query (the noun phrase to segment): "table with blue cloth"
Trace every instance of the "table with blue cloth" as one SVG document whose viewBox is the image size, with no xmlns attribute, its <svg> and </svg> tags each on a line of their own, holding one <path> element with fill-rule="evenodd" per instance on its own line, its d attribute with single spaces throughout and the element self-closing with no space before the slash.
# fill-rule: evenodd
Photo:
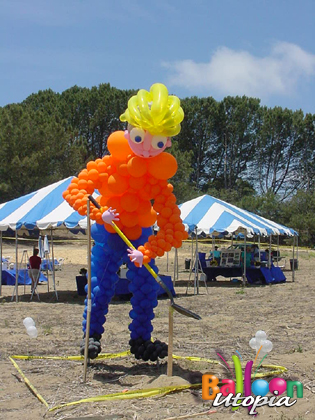
<svg viewBox="0 0 315 420">
<path fill-rule="evenodd" d="M 10 270 L 2 270 L 2 285 L 15 285 L 16 279 L 16 271 L 17 270 L 14 269 Z M 31 279 L 28 274 L 28 270 L 26 269 L 20 269 L 18 272 L 18 284 L 21 285 L 31 285 Z M 47 278 L 41 273 L 40 272 L 39 283 L 43 282 L 47 282 Z"/>
<path fill-rule="evenodd" d="M 44 271 L 50 270 L 48 271 L 53 271 L 53 267 L 52 260 L 43 259 L 41 263 L 41 270 L 46 270 Z M 59 261 L 56 259 L 55 258 L 54 263 L 55 268 L 60 265 Z"/>
<path fill-rule="evenodd" d="M 249 284 L 253 284 L 259 282 L 267 284 L 272 284 L 276 283 L 285 282 L 286 278 L 284 274 L 280 268 L 275 266 L 272 264 L 270 268 L 266 267 L 258 266 L 251 266 L 246 268 L 246 277 Z M 217 276 L 222 276 L 226 278 L 242 277 L 243 273 L 243 266 L 235 266 L 229 267 L 223 266 L 207 266 L 206 260 L 200 260 L 203 272 L 207 275 L 207 281 L 215 281 Z"/>
</svg>

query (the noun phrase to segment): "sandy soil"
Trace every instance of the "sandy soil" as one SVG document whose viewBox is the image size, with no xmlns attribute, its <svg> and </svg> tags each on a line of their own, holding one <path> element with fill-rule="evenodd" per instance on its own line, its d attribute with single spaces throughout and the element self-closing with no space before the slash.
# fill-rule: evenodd
<svg viewBox="0 0 315 420">
<path fill-rule="evenodd" d="M 265 330 L 274 346 L 265 363 L 284 366 L 289 369 L 285 378 L 299 379 L 304 385 L 304 396 L 291 408 L 259 408 L 259 419 L 315 419 L 315 379 L 315 355 L 314 308 L 315 288 L 314 283 L 315 253 L 311 251 L 299 251 L 299 269 L 296 273 L 296 281 L 292 283 L 290 271 L 286 271 L 288 281 L 284 284 L 243 288 L 226 281 L 209 284 L 208 295 L 202 283 L 199 295 L 193 295 L 193 286 L 186 292 L 186 286 L 189 273 L 184 268 L 184 260 L 191 255 L 190 245 L 186 243 L 179 253 L 179 279 L 176 283 L 177 303 L 201 315 L 202 321 L 197 321 L 174 313 L 174 354 L 185 356 L 197 356 L 217 360 L 216 351 L 221 352 L 229 361 L 237 349 L 245 361 L 253 360 L 255 354 L 247 344 L 257 330 Z M 20 303 L 11 302 L 12 286 L 2 287 L 0 330 L 1 338 L 0 353 L 0 418 L 5 420 L 54 418 L 59 419 L 163 419 L 204 412 L 211 408 L 211 403 L 201 400 L 201 390 L 188 390 L 161 397 L 80 404 L 50 412 L 31 393 L 8 358 L 11 355 L 77 355 L 82 334 L 81 325 L 84 298 L 77 296 L 75 277 L 87 261 L 85 242 L 55 242 L 55 256 L 65 258 L 63 269 L 55 274 L 59 298 L 57 303 L 53 292 L 47 292 L 47 285 L 39 285 L 40 301 L 30 301 L 30 287 L 19 286 Z M 48 403 L 50 407 L 79 399 L 129 390 L 200 382 L 202 373 L 211 372 L 220 378 L 231 378 L 230 373 L 221 365 L 179 360 L 174 361 L 174 375 L 171 379 L 166 376 L 167 362 L 147 363 L 128 358 L 93 361 L 88 369 L 87 383 L 83 383 L 83 362 L 52 360 L 36 360 L 16 361 L 26 376 Z M 102 339 L 103 352 L 119 352 L 128 350 L 129 330 L 128 332 L 130 302 L 116 300 L 111 303 L 105 333 Z M 154 338 L 168 342 L 168 299 L 160 299 L 154 322 Z M 248 418 L 247 411 L 243 408 L 233 413 L 227 408 L 218 408 L 216 414 L 192 418 L 228 419 L 233 417 L 239 419 Z M 31 339 L 27 334 L 22 322 L 28 315 L 36 321 L 39 334 L 37 339 Z M 173 252 L 169 256 L 169 269 L 168 273 L 166 256 L 157 260 L 161 273 L 173 275 Z M 3 256 L 11 255 L 14 259 L 14 248 L 12 242 L 4 242 Z M 24 241 L 20 248 L 31 250 L 32 243 Z M 202 244 L 200 250 L 209 251 L 210 245 Z"/>
</svg>

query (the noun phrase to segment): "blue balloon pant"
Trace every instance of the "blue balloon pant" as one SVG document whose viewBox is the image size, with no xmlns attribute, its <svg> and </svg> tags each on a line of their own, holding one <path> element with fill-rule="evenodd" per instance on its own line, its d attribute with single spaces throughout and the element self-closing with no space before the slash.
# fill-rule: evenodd
<svg viewBox="0 0 315 420">
<path fill-rule="evenodd" d="M 91 294 L 92 305 L 91 312 L 90 337 L 94 334 L 102 334 L 104 331 L 104 325 L 108 311 L 108 306 L 115 293 L 115 286 L 119 279 L 117 273 L 122 263 L 127 263 L 128 268 L 127 277 L 130 282 L 129 287 L 129 291 L 134 295 L 131 299 L 132 309 L 129 314 L 133 322 L 129 325 L 131 339 L 136 339 L 141 338 L 145 341 L 150 340 L 153 329 L 151 320 L 152 321 L 154 317 L 153 309 L 157 306 L 157 293 L 159 286 L 152 276 L 145 267 L 140 268 L 135 266 L 130 260 L 127 253 L 127 246 L 118 235 L 107 232 L 103 225 L 95 223 L 91 229 L 91 235 L 96 244 L 92 247 L 91 268 L 92 296 Z M 147 241 L 152 232 L 150 227 L 142 230 L 141 238 L 132 242 L 136 248 Z M 84 334 L 86 329 L 87 306 L 86 305 L 83 316 L 84 318 L 82 325 Z M 152 259 L 150 265 L 155 272 L 159 272 Z M 87 305 L 87 299 L 84 303 Z"/>
</svg>

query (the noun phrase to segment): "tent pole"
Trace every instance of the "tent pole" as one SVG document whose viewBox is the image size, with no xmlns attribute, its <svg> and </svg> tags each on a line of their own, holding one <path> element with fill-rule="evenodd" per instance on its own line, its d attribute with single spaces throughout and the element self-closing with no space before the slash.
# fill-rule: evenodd
<svg viewBox="0 0 315 420">
<path fill-rule="evenodd" d="M 17 228 L 15 231 L 15 239 L 16 257 L 16 264 L 15 262 L 16 270 L 15 288 L 16 303 L 17 301 L 18 303 L 18 276 L 19 272 L 18 257 L 18 239 Z"/>
<path fill-rule="evenodd" d="M 293 236 L 293 248 L 292 265 L 292 282 L 296 281 L 295 280 L 295 236 Z"/>
<path fill-rule="evenodd" d="M 90 212 L 90 202 L 91 201 L 87 200 L 87 246 L 88 268 L 88 285 L 87 308 L 86 331 L 85 343 L 84 360 L 84 374 L 83 381 L 86 382 L 87 369 L 88 357 L 89 335 L 90 331 L 91 309 L 92 304 L 91 301 L 91 235 Z"/>
<path fill-rule="evenodd" d="M 297 263 L 298 265 L 298 254 L 299 250 L 298 245 L 298 236 L 296 236 L 296 244 L 297 250 L 296 255 Z"/>
<path fill-rule="evenodd" d="M 277 267 L 279 267 L 279 233 L 277 236 Z"/>
<path fill-rule="evenodd" d="M 259 260 L 259 264 L 261 261 L 261 257 L 260 242 L 260 235 L 258 235 L 258 250 Z"/>
<path fill-rule="evenodd" d="M 167 269 L 166 267 L 168 273 L 169 269 L 169 256 L 168 252 L 166 253 L 167 259 Z"/>
<path fill-rule="evenodd" d="M 244 274 L 243 283 L 245 286 L 246 280 L 246 269 L 247 257 L 246 252 L 247 254 L 246 246 L 247 248 L 246 241 L 247 238 L 246 237 L 247 232 L 245 232 L 244 239 Z"/>
<path fill-rule="evenodd" d="M 174 277 L 173 282 L 174 286 L 177 278 L 178 281 L 178 255 L 177 250 L 178 252 L 177 248 L 175 248 L 174 257 Z"/>
<path fill-rule="evenodd" d="M 196 270 L 195 268 L 196 284 L 197 294 L 199 294 L 199 258 L 198 245 L 197 228 L 197 226 L 195 231 L 196 233 Z"/>
<path fill-rule="evenodd" d="M 55 270 L 54 257 L 54 253 L 53 236 L 53 230 L 51 227 L 51 241 L 52 255 L 52 259 L 53 277 L 53 285 L 57 301 L 58 301 L 58 294 L 56 289 L 55 276 Z M 49 260 L 48 263 L 49 265 Z M 49 269 L 49 266 L 48 267 Z"/>
<path fill-rule="evenodd" d="M 1 297 L 2 289 L 2 231 L 0 231 L 0 255 L 1 259 L 0 274 L 0 295 Z"/>
<path fill-rule="evenodd" d="M 268 265 L 269 270 L 271 267 L 271 246 L 272 240 L 272 236 L 270 233 L 269 248 L 269 252 Z"/>
</svg>

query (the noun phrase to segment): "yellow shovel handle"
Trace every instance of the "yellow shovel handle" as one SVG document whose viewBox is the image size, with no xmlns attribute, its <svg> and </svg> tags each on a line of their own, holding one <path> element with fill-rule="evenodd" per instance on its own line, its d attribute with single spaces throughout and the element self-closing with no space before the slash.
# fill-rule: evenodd
<svg viewBox="0 0 315 420">
<path fill-rule="evenodd" d="M 133 249 L 137 249 L 134 246 L 124 234 L 114 222 L 112 222 L 112 225 L 115 231 L 128 246 Z M 158 277 L 156 273 L 154 271 L 149 264 L 145 263 L 143 264 L 150 273 L 155 279 Z"/>
</svg>

